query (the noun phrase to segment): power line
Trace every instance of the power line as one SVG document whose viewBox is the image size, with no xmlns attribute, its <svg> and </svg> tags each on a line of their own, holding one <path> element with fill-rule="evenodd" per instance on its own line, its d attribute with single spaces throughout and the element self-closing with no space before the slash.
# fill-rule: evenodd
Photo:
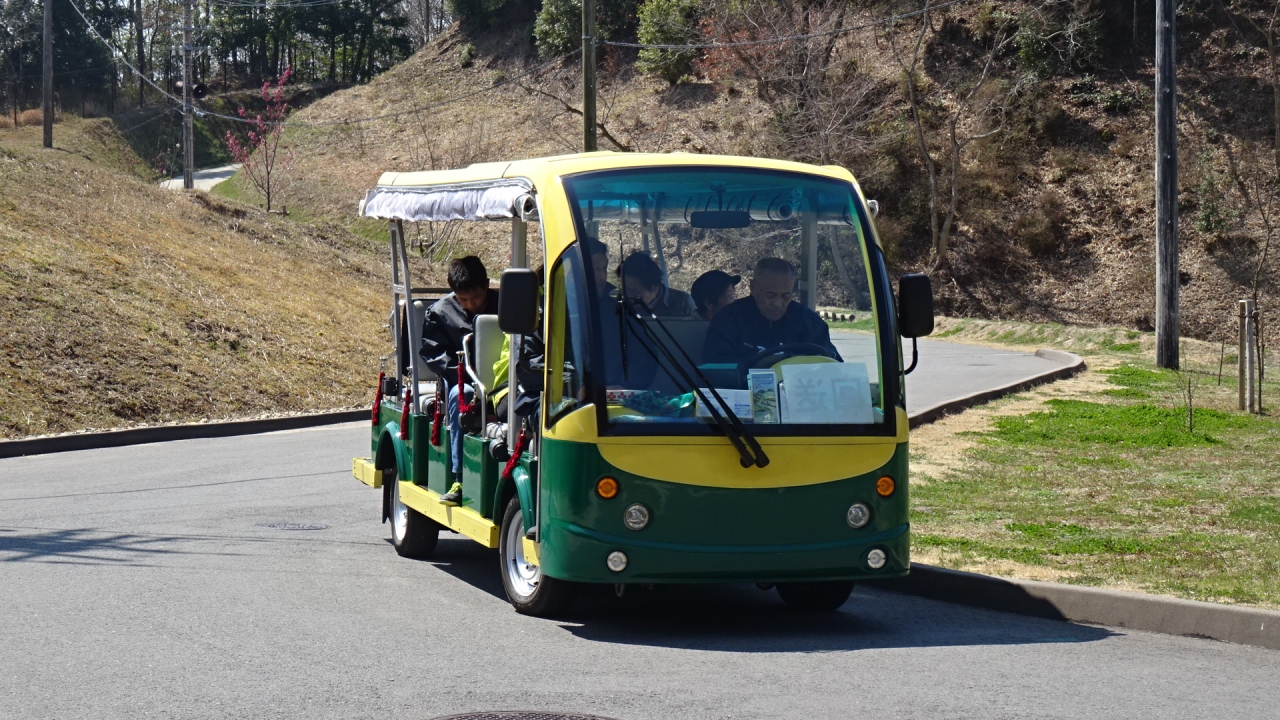
<svg viewBox="0 0 1280 720">
<path fill-rule="evenodd" d="M 652 44 L 609 41 L 600 41 L 600 44 L 617 47 L 644 49 L 683 50 L 715 49 L 776 44 L 798 40 L 826 37 L 866 29 L 877 26 L 895 23 L 902 20 L 967 2 L 972 0 L 949 0 L 949 1 L 917 10 L 854 26 L 848 26 L 821 32 L 754 40 L 722 43 L 688 44 Z"/>
<path fill-rule="evenodd" d="M 279 2 L 254 2 L 250 0 L 210 0 L 212 5 L 224 8 L 260 8 L 271 9 L 306 8 L 330 5 L 350 4 L 352 0 L 283 0 Z"/>
</svg>

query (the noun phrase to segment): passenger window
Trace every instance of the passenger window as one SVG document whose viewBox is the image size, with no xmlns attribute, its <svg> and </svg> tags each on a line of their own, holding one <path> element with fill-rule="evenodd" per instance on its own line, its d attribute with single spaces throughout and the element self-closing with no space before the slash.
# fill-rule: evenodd
<svg viewBox="0 0 1280 720">
<path fill-rule="evenodd" d="M 586 372 L 585 329 L 589 326 L 583 315 L 585 307 L 585 283 L 578 247 L 572 247 L 558 262 L 552 271 L 550 288 L 547 347 L 547 378 L 545 399 L 547 410 L 547 427 L 551 426 L 561 417 L 586 402 L 586 384 L 583 377 Z"/>
</svg>

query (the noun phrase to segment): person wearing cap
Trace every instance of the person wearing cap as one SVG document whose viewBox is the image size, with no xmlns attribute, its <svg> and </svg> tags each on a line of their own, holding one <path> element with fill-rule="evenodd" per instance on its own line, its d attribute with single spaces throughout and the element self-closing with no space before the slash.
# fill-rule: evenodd
<svg viewBox="0 0 1280 720">
<path fill-rule="evenodd" d="M 696 314 L 697 309 L 692 297 L 681 291 L 670 288 L 664 284 L 661 270 L 655 261 L 644 251 L 636 251 L 629 255 L 622 263 L 618 271 L 627 298 L 641 301 L 655 316 L 663 318 L 689 318 Z"/>
<path fill-rule="evenodd" d="M 748 360 L 766 349 L 783 345 L 802 343 L 817 345 L 828 351 L 832 358 L 842 362 L 840 355 L 832 343 L 828 326 L 815 311 L 794 300 L 797 274 L 793 264 L 781 258 L 762 258 L 756 265 L 749 285 L 750 296 L 732 302 L 717 313 L 708 328 L 702 360 L 707 363 L 737 363 Z"/>
<path fill-rule="evenodd" d="M 735 289 L 741 279 L 741 275 L 731 275 L 719 270 L 713 270 L 703 274 L 695 280 L 690 289 L 690 293 L 696 305 L 698 316 L 707 321 L 712 320 L 719 311 L 735 301 Z"/>
</svg>

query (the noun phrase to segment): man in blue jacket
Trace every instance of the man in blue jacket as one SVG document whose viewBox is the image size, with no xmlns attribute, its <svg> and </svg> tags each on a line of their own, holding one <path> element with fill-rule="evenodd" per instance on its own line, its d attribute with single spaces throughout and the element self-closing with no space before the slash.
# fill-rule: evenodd
<svg viewBox="0 0 1280 720">
<path fill-rule="evenodd" d="M 702 359 L 707 363 L 738 363 L 751 358 L 763 350 L 785 344 L 810 343 L 824 348 L 837 360 L 842 360 L 830 339 L 829 328 L 815 311 L 795 301 L 796 269 L 782 258 L 770 257 L 761 259 L 756 265 L 750 284 L 750 296 L 731 303 L 718 312 L 709 325 Z"/>
</svg>

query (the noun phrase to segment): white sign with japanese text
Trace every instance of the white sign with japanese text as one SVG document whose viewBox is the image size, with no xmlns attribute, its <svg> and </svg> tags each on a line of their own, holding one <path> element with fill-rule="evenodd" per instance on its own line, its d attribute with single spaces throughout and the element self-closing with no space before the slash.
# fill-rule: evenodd
<svg viewBox="0 0 1280 720">
<path fill-rule="evenodd" d="M 785 390 L 782 406 L 784 423 L 829 424 L 870 424 L 874 422 L 869 379 L 866 366 L 860 363 L 825 363 L 821 364 L 794 364 L 781 366 Z"/>
</svg>

